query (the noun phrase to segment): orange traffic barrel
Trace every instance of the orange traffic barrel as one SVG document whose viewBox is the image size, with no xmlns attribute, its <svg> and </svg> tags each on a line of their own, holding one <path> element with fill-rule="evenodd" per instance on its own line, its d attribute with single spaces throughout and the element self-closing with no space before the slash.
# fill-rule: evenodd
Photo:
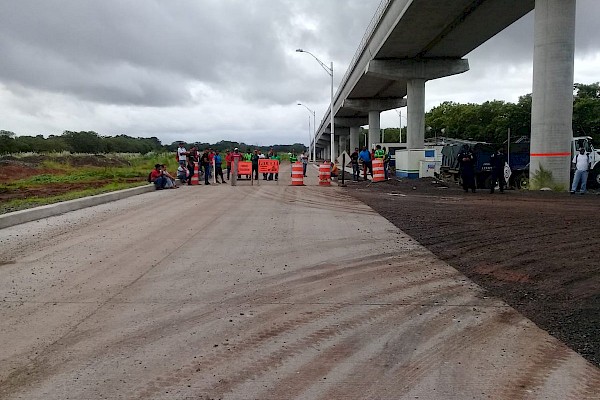
<svg viewBox="0 0 600 400">
<path fill-rule="evenodd" d="M 319 170 L 319 185 L 322 186 L 330 186 L 331 182 L 330 183 L 331 174 L 330 165 L 329 163 L 325 163 L 320 165 Z"/>
<path fill-rule="evenodd" d="M 191 178 L 191 185 L 199 185 L 199 167 L 197 162 L 194 162 L 194 173 Z"/>
<path fill-rule="evenodd" d="M 372 161 L 373 177 L 373 182 L 378 182 L 385 181 L 384 164 L 383 160 L 381 159 L 375 159 Z"/>
<path fill-rule="evenodd" d="M 303 186 L 303 166 L 301 162 L 297 162 L 292 164 L 291 185 L 294 186 Z"/>
</svg>

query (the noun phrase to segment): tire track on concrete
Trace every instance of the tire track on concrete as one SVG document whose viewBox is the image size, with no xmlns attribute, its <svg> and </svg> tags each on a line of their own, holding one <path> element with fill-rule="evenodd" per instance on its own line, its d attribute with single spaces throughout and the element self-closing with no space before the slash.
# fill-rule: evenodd
<svg viewBox="0 0 600 400">
<path fill-rule="evenodd" d="M 471 298 L 468 296 L 462 299 L 456 298 L 453 306 L 394 305 L 394 315 L 374 321 L 360 329 L 350 330 L 340 341 L 329 343 L 329 347 L 319 353 L 312 359 L 306 362 L 299 368 L 295 368 L 297 375 L 289 375 L 279 382 L 276 388 L 269 390 L 268 397 L 274 399 L 291 398 L 324 399 L 339 398 L 350 399 L 364 396 L 366 388 L 379 384 L 379 379 L 388 363 L 376 368 L 379 363 L 372 363 L 370 368 L 364 369 L 364 360 L 387 360 L 391 354 L 388 345 L 394 337 L 404 343 L 411 326 L 416 326 L 426 321 L 441 323 L 449 316 L 438 313 L 440 308 L 451 310 L 464 307 Z M 455 286 L 439 293 L 437 300 L 441 300 L 446 296 L 460 295 L 462 287 Z M 362 388 L 358 394 L 355 390 L 358 385 Z"/>
<path fill-rule="evenodd" d="M 280 336 L 298 330 L 300 326 L 305 325 L 313 324 L 315 320 L 322 319 L 327 319 L 335 316 L 348 305 L 346 303 L 336 303 L 309 314 L 305 315 L 271 328 L 262 331 L 250 337 L 239 342 L 233 343 L 236 348 L 247 349 L 246 351 L 255 351 L 257 347 L 265 344 L 272 338 Z M 411 291 L 427 282 L 420 281 L 407 284 L 395 285 L 384 289 L 376 288 L 371 292 L 363 294 L 356 299 L 355 303 L 366 301 L 374 296 L 381 297 L 389 293 L 397 293 L 403 291 Z M 202 364 L 194 363 L 187 368 L 199 373 L 205 365 L 218 365 L 234 359 L 242 359 L 241 355 L 236 353 L 235 354 L 222 350 L 220 355 L 204 360 Z M 169 386 L 180 383 L 185 380 L 192 377 L 187 374 L 183 375 L 171 376 L 164 382 L 170 382 Z M 153 393 L 162 390 L 163 387 L 153 387 L 149 393 L 146 388 L 138 397 L 140 399 Z M 281 306 L 268 312 L 270 315 L 279 314 L 285 310 L 289 306 Z M 307 293 L 303 294 L 309 297 L 304 299 L 303 304 L 310 303 L 310 297 L 319 295 L 320 291 L 313 294 Z M 429 280 L 433 283 L 446 279 L 446 277 L 434 277 Z M 439 285 L 430 287 L 431 293 L 435 293 L 439 289 Z M 343 286 L 340 286 L 340 292 L 344 292 Z M 387 308 L 393 305 L 385 305 Z M 297 301 L 292 301 L 292 303 L 297 303 Z M 368 270 L 365 274 L 369 274 Z"/>
</svg>

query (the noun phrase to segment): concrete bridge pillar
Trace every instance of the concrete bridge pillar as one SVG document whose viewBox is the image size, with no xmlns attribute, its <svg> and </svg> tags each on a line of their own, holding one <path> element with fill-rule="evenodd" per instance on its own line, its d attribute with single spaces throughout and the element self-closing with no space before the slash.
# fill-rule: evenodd
<svg viewBox="0 0 600 400">
<path fill-rule="evenodd" d="M 534 53 L 531 134 L 531 144 L 530 179 L 542 169 L 551 172 L 554 183 L 565 189 L 569 189 L 573 106 L 575 28 L 576 0 L 536 0 L 535 5 Z M 540 189 L 533 184 L 531 189 Z"/>
<path fill-rule="evenodd" d="M 425 79 L 412 79 L 407 81 L 407 100 L 408 104 L 407 109 L 407 149 L 419 149 L 424 147 L 425 121 Z"/>
<path fill-rule="evenodd" d="M 353 152 L 355 148 L 359 147 L 359 141 L 360 127 L 350 127 L 350 152 Z"/>
<path fill-rule="evenodd" d="M 368 141 L 367 146 L 369 150 L 373 148 L 375 143 L 378 143 L 380 140 L 380 111 L 369 111 L 369 118 Z"/>
<path fill-rule="evenodd" d="M 406 106 L 406 100 L 402 98 L 375 98 L 373 99 L 346 99 L 343 104 L 343 107 L 357 110 L 368 113 L 368 121 L 363 121 L 368 123 L 369 127 L 369 131 L 367 139 L 367 146 L 370 150 L 374 143 L 380 142 L 380 112 Z M 353 119 L 347 119 L 339 118 L 340 123 L 345 123 L 351 127 L 361 126 L 365 123 L 350 123 L 361 120 L 357 118 Z M 358 130 L 354 132 L 356 141 L 354 143 L 358 144 Z M 351 132 L 351 150 L 354 150 L 352 134 Z"/>
<path fill-rule="evenodd" d="M 410 60 L 373 60 L 368 63 L 366 73 L 375 77 L 394 80 L 407 80 L 407 103 L 408 107 L 407 126 L 407 149 L 423 148 L 424 144 L 425 125 L 424 121 L 425 105 L 425 81 L 463 73 L 469 70 L 468 60 L 464 59 L 414 59 Z"/>
<path fill-rule="evenodd" d="M 334 146 L 333 155 L 334 157 L 332 161 L 334 161 L 338 157 L 340 153 L 340 149 L 339 142 L 340 136 L 334 135 L 334 141 L 333 142 Z M 336 138 L 339 140 L 335 140 Z"/>
</svg>

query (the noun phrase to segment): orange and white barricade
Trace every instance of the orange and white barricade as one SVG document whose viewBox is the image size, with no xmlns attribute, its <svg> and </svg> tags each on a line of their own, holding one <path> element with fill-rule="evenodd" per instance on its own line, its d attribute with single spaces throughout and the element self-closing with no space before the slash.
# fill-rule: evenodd
<svg viewBox="0 0 600 400">
<path fill-rule="evenodd" d="M 319 170 L 319 185 L 322 186 L 330 186 L 331 182 L 331 174 L 330 165 L 329 163 L 325 163 L 320 165 Z"/>
<path fill-rule="evenodd" d="M 382 159 L 373 159 L 372 163 L 373 175 L 373 182 L 380 182 L 385 181 L 384 163 Z"/>
<path fill-rule="evenodd" d="M 297 162 L 292 164 L 291 185 L 294 186 L 303 186 L 303 166 L 301 162 Z"/>
<path fill-rule="evenodd" d="M 194 162 L 194 172 L 191 178 L 191 185 L 199 185 L 199 166 L 197 162 Z"/>
</svg>

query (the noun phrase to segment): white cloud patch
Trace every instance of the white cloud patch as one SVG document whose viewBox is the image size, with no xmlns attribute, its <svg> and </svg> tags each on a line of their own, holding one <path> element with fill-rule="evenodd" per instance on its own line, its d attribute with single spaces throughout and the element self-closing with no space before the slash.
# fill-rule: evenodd
<svg viewBox="0 0 600 400">
<path fill-rule="evenodd" d="M 214 141 L 225 139 L 262 143 L 307 141 L 307 111 L 297 105 L 298 100 L 315 110 L 319 121 L 328 107 L 330 78 L 309 55 L 294 52 L 297 47 L 309 50 L 326 63 L 334 62 L 336 85 L 344 74 L 380 0 L 321 1 L 265 0 L 195 0 L 127 2 L 116 0 L 20 0 L 0 2 L 0 128 L 23 134 L 59 134 L 65 130 L 93 130 L 106 135 L 156 136 L 166 143 L 181 139 L 189 141 Z M 478 102 L 495 99 L 514 101 L 521 95 L 531 91 L 531 65 L 533 42 L 533 14 L 530 14 L 469 55 L 472 70 L 460 76 L 429 82 L 427 86 L 427 106 L 431 107 L 443 101 Z M 600 3 L 595 0 L 578 0 L 576 81 L 587 83 L 599 81 L 597 70 L 600 48 L 595 19 L 600 13 Z M 382 127 L 389 120 L 392 127 L 397 125 L 397 114 L 384 113 Z"/>
</svg>

